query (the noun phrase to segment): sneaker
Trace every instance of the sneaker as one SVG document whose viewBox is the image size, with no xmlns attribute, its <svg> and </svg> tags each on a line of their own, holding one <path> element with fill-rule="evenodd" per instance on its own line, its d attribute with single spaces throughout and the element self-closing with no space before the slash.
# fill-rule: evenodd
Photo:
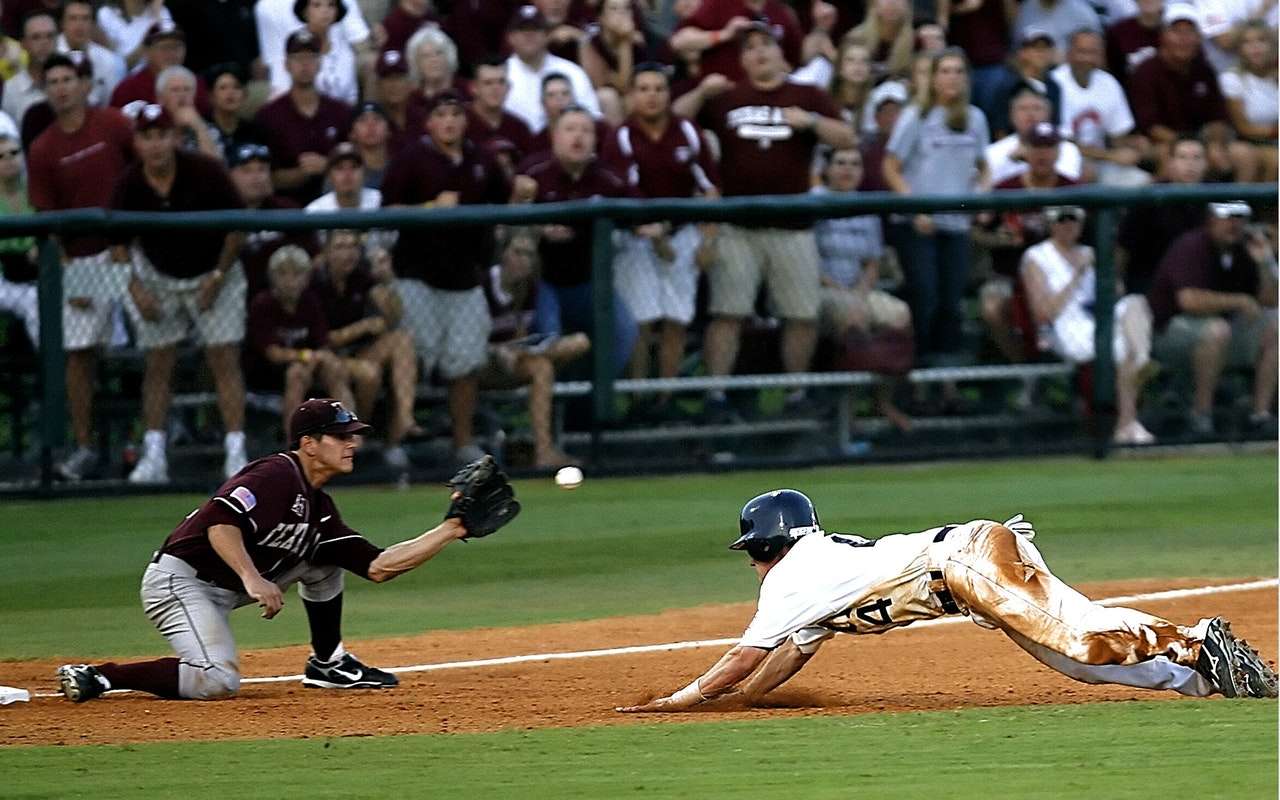
<svg viewBox="0 0 1280 800">
<path fill-rule="evenodd" d="M 64 665 L 58 668 L 56 674 L 59 680 L 60 688 L 65 697 L 75 703 L 81 703 L 98 697 L 111 688 L 110 684 L 97 668 L 89 665 L 80 664 L 76 665 Z"/>
<path fill-rule="evenodd" d="M 98 457 L 95 451 L 87 447 L 78 447 L 66 459 L 55 467 L 55 473 L 62 479 L 73 482 L 82 480 L 96 470 L 98 463 Z"/>
<path fill-rule="evenodd" d="M 224 478 L 229 479 L 238 473 L 249 463 L 245 452 L 243 449 L 227 450 L 225 457 L 223 469 Z"/>
<path fill-rule="evenodd" d="M 453 455 L 456 462 L 460 465 L 465 465 L 482 458 L 487 454 L 476 443 L 470 443 L 455 450 Z"/>
<path fill-rule="evenodd" d="M 1278 697 L 1277 676 L 1275 672 L 1246 641 L 1237 639 L 1233 653 L 1238 682 L 1245 691 L 1245 696 L 1253 698 L 1274 698 Z"/>
<path fill-rule="evenodd" d="M 398 678 L 391 673 L 364 665 L 350 653 L 344 653 L 340 658 L 327 662 L 320 661 L 313 655 L 308 658 L 302 682 L 304 686 L 315 688 L 347 689 L 362 688 L 385 688 L 394 687 L 399 684 Z"/>
<path fill-rule="evenodd" d="M 398 445 L 384 450 L 383 455 L 384 462 L 389 466 L 398 469 L 408 469 L 411 465 L 407 453 L 403 447 Z"/>
<path fill-rule="evenodd" d="M 1208 622 L 1195 668 L 1197 672 L 1207 679 L 1213 688 L 1229 698 L 1235 698 L 1241 694 L 1234 665 L 1236 661 L 1236 641 L 1230 631 L 1229 623 L 1220 617 L 1215 617 Z"/>
<path fill-rule="evenodd" d="M 169 482 L 167 467 L 167 460 L 163 453 L 158 454 L 148 454 L 143 457 L 129 474 L 128 481 L 134 484 L 165 484 Z"/>
</svg>

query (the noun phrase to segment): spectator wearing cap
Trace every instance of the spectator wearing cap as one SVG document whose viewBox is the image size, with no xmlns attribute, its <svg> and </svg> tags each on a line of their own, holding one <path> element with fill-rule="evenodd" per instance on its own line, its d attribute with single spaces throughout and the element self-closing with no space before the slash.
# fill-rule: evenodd
<svg viewBox="0 0 1280 800">
<path fill-rule="evenodd" d="M 225 433 L 223 474 L 229 478 L 247 463 L 244 438 L 244 390 L 239 361 L 245 322 L 245 278 L 237 256 L 244 237 L 238 232 L 172 230 L 143 233 L 113 247 L 113 261 L 132 264 L 128 307 L 145 360 L 143 392 L 144 454 L 128 477 L 131 482 L 144 485 L 169 482 L 165 439 L 176 348 L 194 327 L 213 377 Z M 162 106 L 150 104 L 141 109 L 135 121 L 134 146 L 138 159 L 118 182 L 111 207 L 118 210 L 177 213 L 242 208 L 238 194 L 219 159 L 181 150 L 172 118 Z"/>
<path fill-rule="evenodd" d="M 410 39 L 404 51 L 409 71 L 409 79 L 413 88 L 408 101 L 418 119 L 425 117 L 425 111 L 435 96 L 446 91 L 452 91 L 461 95 L 464 100 L 469 99 L 466 83 L 458 75 L 457 49 L 452 40 L 444 32 L 434 25 L 428 25 L 418 30 Z"/>
<path fill-rule="evenodd" d="M 386 37 L 381 44 L 381 52 L 392 51 L 405 52 L 407 43 L 414 33 L 429 24 L 439 24 L 441 20 L 434 12 L 430 0 L 395 0 L 393 7 L 388 11 L 381 24 Z"/>
<path fill-rule="evenodd" d="M 908 91 L 906 85 L 898 81 L 886 81 L 873 90 L 866 104 L 868 112 L 867 117 L 873 127 L 861 137 L 860 146 L 863 157 L 863 178 L 859 191 L 891 191 L 884 178 L 883 165 L 887 145 L 899 115 L 908 102 Z"/>
<path fill-rule="evenodd" d="M 29 150 L 33 142 L 54 122 L 56 115 L 50 102 L 46 99 L 33 104 L 28 108 L 21 121 L 21 141 L 25 150 Z M 66 53 L 54 53 L 46 62 L 46 73 L 51 63 L 61 64 L 64 59 L 71 64 L 78 78 L 92 86 L 93 80 L 93 65 L 82 51 L 70 51 Z"/>
<path fill-rule="evenodd" d="M 350 127 L 352 110 L 349 105 L 319 93 L 315 84 L 320 64 L 320 42 L 309 30 L 301 29 L 290 35 L 286 43 L 287 56 L 285 66 L 291 77 L 291 86 L 288 92 L 267 103 L 257 113 L 255 121 L 265 134 L 275 162 L 273 180 L 277 189 L 300 203 L 308 203 L 321 194 L 324 174 L 328 168 L 327 155 L 337 143 L 345 140 Z"/>
<path fill-rule="evenodd" d="M 292 34 L 307 27 L 303 22 L 308 0 L 258 0 L 253 7 L 260 54 L 268 69 L 273 87 L 279 86 L 275 76 L 279 74 L 287 77 L 288 69 L 282 66 L 286 60 L 287 41 Z M 372 61 L 372 39 L 370 29 L 358 5 L 353 7 L 344 1 L 345 12 L 332 25 L 329 34 L 338 46 L 350 46 L 362 54 L 369 53 L 370 66 Z M 282 85 L 287 88 L 288 84 L 285 80 Z"/>
<path fill-rule="evenodd" d="M 357 66 L 358 56 L 356 46 L 347 40 L 340 23 L 348 13 L 346 0 L 298 0 L 294 4 L 295 16 L 304 24 L 300 31 L 308 31 L 319 45 L 319 67 L 314 83 L 317 91 L 326 96 L 353 106 L 360 94 L 359 71 Z M 274 60 L 270 62 L 271 75 L 270 82 L 272 96 L 288 92 L 292 82 L 291 72 L 284 61 Z M 367 48 L 368 42 L 361 46 Z"/>
<path fill-rule="evenodd" d="M 77 208 L 102 208 L 111 205 L 113 189 L 133 157 L 133 131 L 129 120 L 118 109 L 89 107 L 87 100 L 92 85 L 66 55 L 52 54 L 44 75 L 55 120 L 30 146 L 27 168 L 30 204 L 39 211 L 56 211 Z M 114 315 L 124 297 L 129 277 L 129 266 L 110 262 L 107 239 L 101 235 L 66 235 L 58 237 L 63 261 L 62 338 L 67 355 L 66 380 L 71 426 L 76 448 L 57 468 L 64 479 L 77 480 L 94 471 L 98 456 L 92 448 L 92 412 L 98 350 L 110 341 Z"/>
<path fill-rule="evenodd" d="M 168 67 L 184 65 L 186 56 L 186 36 L 183 30 L 170 21 L 162 21 L 153 25 L 144 40 L 147 50 L 146 65 L 128 76 L 118 84 L 111 96 L 110 104 L 118 108 L 124 108 L 133 104 L 147 104 L 156 102 L 155 82 L 159 74 Z M 207 88 L 202 80 L 197 77 L 195 105 L 201 114 L 207 114 L 210 108 Z"/>
<path fill-rule="evenodd" d="M 1129 208 L 1121 221 L 1116 241 L 1116 270 L 1124 279 L 1127 290 L 1145 294 L 1169 244 L 1186 232 L 1202 225 L 1207 211 L 1206 203 L 1139 205 Z M 1162 183 L 1192 185 L 1202 183 L 1208 168 L 1205 144 L 1195 137 L 1185 137 L 1173 143 Z"/>
<path fill-rule="evenodd" d="M 915 42 L 911 4 L 904 0 L 874 0 L 864 21 L 846 34 L 843 41 L 856 41 L 867 47 L 871 58 L 872 74 L 877 79 L 905 77 L 909 69 Z"/>
<path fill-rule="evenodd" d="M 1030 138 L 1035 131 L 1052 130 L 1059 157 L 1054 170 L 1075 181 L 1080 181 L 1083 171 L 1083 157 L 1078 146 L 1069 141 L 1059 141 L 1057 127 L 1052 123 L 1049 101 L 1030 87 L 1024 87 L 1011 98 L 1008 116 L 1014 131 L 985 147 L 985 159 L 993 182 L 998 183 L 1022 173 L 1027 169 L 1024 151 Z"/>
<path fill-rule="evenodd" d="M 3 97 L 0 101 L 0 108 L 15 122 L 20 124 L 28 108 L 46 99 L 44 84 L 44 63 L 55 51 L 57 30 L 55 18 L 51 12 L 38 11 L 30 14 L 23 20 L 21 44 L 27 59 L 26 68 L 3 84 Z"/>
<path fill-rule="evenodd" d="M 517 9 L 508 26 L 507 40 L 513 54 L 507 59 L 507 76 L 510 86 L 505 103 L 505 109 L 523 120 L 532 132 L 540 132 L 547 124 L 541 101 L 542 81 L 550 73 L 561 73 L 569 79 L 576 99 L 595 119 L 601 116 L 600 106 L 589 77 L 578 65 L 548 52 L 548 24 L 544 15 L 536 6 L 524 5 Z"/>
<path fill-rule="evenodd" d="M 1191 370 L 1193 378 L 1193 394 L 1189 424 L 1193 434 L 1205 436 L 1214 434 L 1213 399 L 1224 368 L 1250 368 L 1255 372 L 1249 425 L 1257 431 L 1275 437 L 1275 420 L 1270 411 L 1275 404 L 1277 369 L 1277 335 L 1275 259 L 1270 245 L 1261 230 L 1246 227 L 1252 210 L 1242 202 L 1211 203 L 1205 224 L 1176 238 L 1165 253 L 1147 295 L 1154 316 L 1156 335 L 1154 353 L 1163 365 Z"/>
<path fill-rule="evenodd" d="M 1069 42 L 1066 62 L 1051 70 L 1050 77 L 1060 90 L 1060 115 L 1062 131 L 1077 144 L 1086 160 L 1086 179 L 1108 185 L 1134 187 L 1150 183 L 1151 175 L 1136 166 L 1148 150 L 1146 139 L 1133 134 L 1134 120 L 1122 87 L 1114 77 L 1102 69 L 1104 46 L 1103 37 L 1094 30 L 1082 30 L 1071 35 Z"/>
<path fill-rule="evenodd" d="M 364 186 L 370 189 L 380 189 L 387 168 L 393 155 L 390 145 L 391 126 L 387 113 L 378 103 L 366 102 L 358 106 L 355 112 L 350 137 L 351 144 L 355 146 L 363 162 Z"/>
<path fill-rule="evenodd" d="M 271 153 L 264 144 L 246 143 L 239 146 L 228 159 L 229 175 L 245 208 L 251 210 L 295 210 L 300 207 L 292 200 L 274 193 L 271 177 Z M 268 286 L 267 270 L 269 259 L 274 252 L 286 244 L 296 245 L 312 253 L 318 252 L 317 236 L 314 231 L 301 231 L 285 232 L 270 230 L 246 232 L 240 255 L 246 281 L 246 299 L 248 303 Z"/>
<path fill-rule="evenodd" d="M 306 206 L 308 212 L 327 212 L 349 210 L 375 210 L 382 206 L 382 194 L 378 189 L 365 187 L 364 172 L 365 166 L 360 149 L 350 142 L 341 142 L 328 155 L 327 179 L 333 190 L 319 197 Z"/>
<path fill-rule="evenodd" d="M 223 160 L 230 166 L 234 153 L 244 144 L 262 144 L 265 140 L 265 133 L 259 129 L 255 122 L 244 117 L 246 98 L 246 76 L 240 65 L 230 62 L 226 62 L 210 67 L 205 76 L 211 88 L 211 102 L 212 110 L 208 120 L 208 130 L 222 154 Z"/>
<path fill-rule="evenodd" d="M 1107 70 L 1128 90 L 1133 70 L 1140 64 L 1155 54 L 1159 44 L 1164 4 L 1164 0 L 1136 0 L 1137 14 L 1109 24 L 1106 33 Z"/>
<path fill-rule="evenodd" d="M 972 78 L 972 103 L 985 111 L 992 107 L 995 93 L 1003 80 L 1005 62 L 1009 54 L 1009 45 L 1013 38 L 1011 29 L 1017 6 L 1005 0 L 944 0 L 938 4 L 937 21 L 946 32 L 947 40 L 951 45 L 962 48 L 970 59 Z"/>
<path fill-rule="evenodd" d="M 778 0 L 704 0 L 692 14 L 681 21 L 669 42 L 671 49 L 685 57 L 699 57 L 701 78 L 714 74 L 725 76 L 731 82 L 745 79 L 738 46 L 739 37 L 755 22 L 767 24 L 782 48 L 784 61 L 789 68 L 801 67 L 804 32 L 794 11 Z"/>
<path fill-rule="evenodd" d="M 398 291 L 406 308 L 405 322 L 413 337 L 424 377 L 437 372 L 447 382 L 454 451 L 458 461 L 467 462 L 480 455 L 473 438 L 473 424 L 477 398 L 477 372 L 487 361 L 486 346 L 491 323 L 481 283 L 483 271 L 489 265 L 493 245 L 491 228 L 477 226 L 460 228 L 403 229 L 392 251 Z M 501 169 L 489 156 L 465 138 L 467 119 L 461 96 L 448 90 L 434 96 L 425 124 L 425 134 L 395 156 L 383 181 L 383 206 L 445 208 L 461 205 L 506 203 L 514 192 Z"/>
<path fill-rule="evenodd" d="M 1087 29 L 1101 33 L 1103 29 L 1102 22 L 1094 8 L 1085 0 L 1025 0 L 1020 6 L 1014 22 L 1014 34 L 1019 40 L 1032 31 L 1044 31 L 1050 35 L 1055 55 L 1053 63 L 1057 63 L 1059 54 L 1065 52 L 1070 34 L 1078 30 Z"/>
<path fill-rule="evenodd" d="M 61 33 L 55 46 L 58 52 L 80 51 L 86 54 L 93 66 L 94 89 L 90 96 L 89 103 L 95 106 L 107 105 L 115 88 L 125 75 L 125 61 L 110 49 L 92 40 L 94 21 L 94 5 L 92 0 L 69 0 L 62 5 L 60 25 Z"/>
<path fill-rule="evenodd" d="M 1031 29 L 1022 34 L 1013 58 L 1007 66 L 1003 80 L 991 96 L 992 106 L 983 109 L 987 115 L 993 135 L 997 138 L 1004 136 L 1014 129 L 1009 113 L 1014 97 L 1027 88 L 1044 97 L 1049 103 L 1049 120 L 1056 124 L 1059 120 L 1060 88 L 1049 76 L 1049 71 L 1057 61 L 1052 37 L 1048 32 L 1038 29 Z"/>
<path fill-rule="evenodd" d="M 223 152 L 214 138 L 207 123 L 194 106 L 197 77 L 184 66 L 174 66 L 165 69 L 157 76 L 156 83 L 157 102 L 170 114 L 179 137 L 179 147 L 185 150 L 202 153 L 222 161 Z"/>
<path fill-rule="evenodd" d="M 109 0 L 100 5 L 96 14 L 97 25 L 109 47 L 126 62 L 127 67 L 131 69 L 146 57 L 145 37 L 153 25 L 165 21 L 172 21 L 171 13 L 162 0 Z"/>
<path fill-rule="evenodd" d="M 409 102 L 414 91 L 409 77 L 408 62 L 403 53 L 397 50 L 384 50 L 379 54 L 375 69 L 375 77 L 373 99 L 383 110 L 390 126 L 389 143 L 389 152 L 393 157 L 410 140 L 419 136 L 422 129 L 423 113 L 421 106 Z"/>
<path fill-rule="evenodd" d="M 473 99 L 467 109 L 467 137 L 477 146 L 494 154 L 509 175 L 514 175 L 514 169 L 531 150 L 532 135 L 527 124 L 523 120 L 503 108 L 510 89 L 510 83 L 507 76 L 508 65 L 505 60 L 492 58 L 476 65 L 471 87 Z"/>
</svg>

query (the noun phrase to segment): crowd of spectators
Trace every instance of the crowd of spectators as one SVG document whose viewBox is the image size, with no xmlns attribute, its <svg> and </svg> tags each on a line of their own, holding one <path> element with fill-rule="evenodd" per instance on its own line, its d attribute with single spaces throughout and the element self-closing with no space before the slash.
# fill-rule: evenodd
<svg viewBox="0 0 1280 800">
<path fill-rule="evenodd" d="M 337 210 L 551 202 L 596 197 L 718 197 L 888 190 L 902 195 L 1214 181 L 1275 182 L 1277 168 L 1276 3 L 1272 0 L 885 0 L 377 0 L 7 0 L 0 15 L 0 211 L 7 214 L 88 207 L 174 212 L 227 208 Z M 167 482 L 166 425 L 176 345 L 190 341 L 203 348 L 219 399 L 228 474 L 245 464 L 244 383 L 292 401 L 314 390 L 345 398 L 370 415 L 386 389 L 388 464 L 407 466 L 403 439 L 423 434 L 412 412 L 419 377 L 445 384 L 455 458 L 475 458 L 474 420 L 480 387 L 529 382 L 539 465 L 567 461 L 549 440 L 548 376 L 590 349 L 594 294 L 590 226 L 574 223 L 509 230 L 489 227 L 309 234 L 150 233 L 119 239 L 64 235 L 64 342 L 74 448 L 59 470 L 69 480 L 96 472 L 92 411 L 98 352 L 126 340 L 145 352 L 142 457 L 130 480 Z M 983 322 L 1005 358 L 1021 359 L 1038 348 L 1083 363 L 1093 355 L 1065 339 L 1092 325 L 1092 251 L 1080 241 L 1085 216 L 1072 207 L 1007 214 L 920 213 L 811 223 L 781 219 L 747 225 L 646 224 L 617 231 L 612 352 L 617 375 L 672 377 L 682 368 L 691 323 L 706 321 L 700 353 L 710 375 L 733 373 L 747 323 L 759 314 L 780 321 L 780 364 L 788 373 L 812 370 L 820 336 L 844 343 L 881 334 L 913 337 L 917 363 L 949 363 L 966 344 L 962 303 L 977 286 Z M 1134 208 L 1118 235 L 1123 281 L 1116 350 L 1121 367 L 1119 443 L 1148 443 L 1134 400 L 1151 353 L 1165 350 L 1195 373 L 1192 428 L 1210 431 L 1213 388 L 1226 363 L 1257 366 L 1251 423 L 1274 425 L 1274 219 L 1241 220 L 1243 206 Z M 17 314 L 35 339 L 34 240 L 13 238 L 0 245 L 0 308 Z M 885 389 L 880 410 L 904 431 L 911 422 Z M 708 409 L 725 412 L 726 396 L 710 392 Z M 666 396 L 640 411 L 666 413 Z M 889 295 L 885 276 L 902 274 Z"/>
</svg>

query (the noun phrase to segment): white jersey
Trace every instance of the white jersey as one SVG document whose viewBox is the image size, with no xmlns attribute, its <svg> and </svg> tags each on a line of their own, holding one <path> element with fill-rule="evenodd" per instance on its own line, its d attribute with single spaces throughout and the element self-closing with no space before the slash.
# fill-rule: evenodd
<svg viewBox="0 0 1280 800">
<path fill-rule="evenodd" d="M 786 556 L 769 571 L 762 584 L 756 613 L 739 643 L 744 646 L 772 649 L 791 637 L 800 648 L 810 653 L 816 644 L 836 632 L 859 633 L 882 633 L 892 628 L 949 613 L 935 590 L 942 589 L 940 567 L 957 543 L 967 541 L 972 530 L 995 523 L 976 521 L 956 526 L 944 526 L 910 534 L 894 534 L 871 540 L 845 534 L 809 535 L 799 539 Z"/>
</svg>

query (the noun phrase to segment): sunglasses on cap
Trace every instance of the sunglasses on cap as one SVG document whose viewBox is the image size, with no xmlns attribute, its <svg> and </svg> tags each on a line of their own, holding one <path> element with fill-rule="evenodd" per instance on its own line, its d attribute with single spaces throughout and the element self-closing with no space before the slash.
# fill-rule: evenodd
<svg viewBox="0 0 1280 800">
<path fill-rule="evenodd" d="M 1085 215 L 1083 209 L 1075 207 L 1052 207 L 1045 210 L 1045 216 L 1051 222 L 1079 222 L 1084 220 Z"/>
<path fill-rule="evenodd" d="M 1210 203 L 1209 206 L 1213 216 L 1220 219 L 1237 218 L 1247 219 L 1251 217 L 1252 211 L 1248 204 L 1238 201 L 1232 201 L 1230 202 Z"/>
<path fill-rule="evenodd" d="M 251 143 L 242 145 L 236 150 L 236 161 L 242 163 L 251 160 L 270 160 L 270 151 L 268 147 L 264 145 Z"/>
</svg>

